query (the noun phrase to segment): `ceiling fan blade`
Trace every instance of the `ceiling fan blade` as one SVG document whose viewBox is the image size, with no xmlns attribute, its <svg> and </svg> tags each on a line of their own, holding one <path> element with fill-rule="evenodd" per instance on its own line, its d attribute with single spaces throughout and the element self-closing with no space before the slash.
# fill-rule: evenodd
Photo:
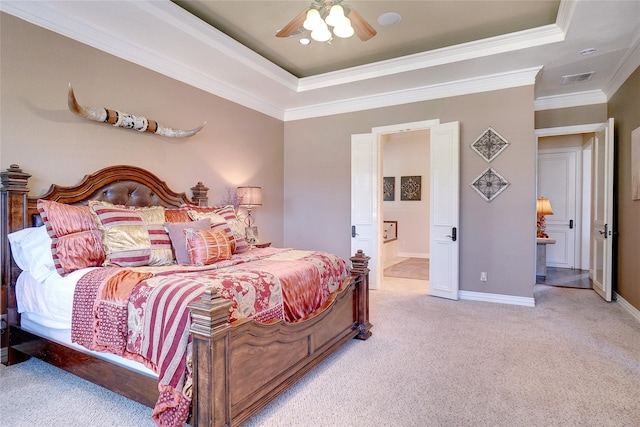
<svg viewBox="0 0 640 427">
<path fill-rule="evenodd" d="M 276 37 L 284 38 L 289 37 L 297 30 L 302 26 L 306 18 L 306 15 L 309 9 L 307 8 L 299 14 L 291 21 L 276 33 Z"/>
<path fill-rule="evenodd" d="M 347 16 L 351 21 L 352 26 L 354 29 L 355 33 L 361 41 L 366 41 L 373 37 L 377 34 L 376 30 L 352 7 L 348 7 L 349 11 Z"/>
</svg>

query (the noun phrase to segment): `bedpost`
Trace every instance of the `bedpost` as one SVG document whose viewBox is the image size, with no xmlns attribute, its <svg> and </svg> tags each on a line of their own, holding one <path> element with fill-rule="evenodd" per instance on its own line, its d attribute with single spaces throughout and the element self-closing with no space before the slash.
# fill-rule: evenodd
<svg viewBox="0 0 640 427">
<path fill-rule="evenodd" d="M 370 257 L 365 255 L 362 250 L 358 250 L 356 254 L 350 258 L 352 265 L 352 276 L 361 276 L 356 279 L 357 305 L 357 311 L 358 327 L 359 332 L 356 338 L 363 340 L 368 339 L 372 334 L 370 330 L 372 325 L 369 321 L 369 275 L 368 262 Z"/>
<path fill-rule="evenodd" d="M 205 186 L 202 182 L 198 182 L 195 186 L 191 188 L 193 195 L 192 199 L 194 204 L 199 205 L 197 206 L 203 207 L 208 205 L 208 198 L 207 193 L 209 188 Z"/>
<path fill-rule="evenodd" d="M 231 407 L 229 387 L 229 332 L 231 328 L 229 321 L 229 314 L 233 303 L 221 297 L 216 290 L 208 287 L 200 298 L 187 306 L 191 312 L 191 325 L 193 366 L 198 368 L 192 373 L 193 379 L 192 425 L 211 427 L 218 426 L 229 426 L 231 421 Z"/>
<path fill-rule="evenodd" d="M 3 325 L 1 347 L 2 347 L 3 363 L 6 349 L 9 343 L 9 326 L 17 323 L 17 309 L 15 299 L 15 294 L 10 287 L 14 286 L 19 270 L 11 255 L 8 237 L 8 233 L 27 227 L 27 195 L 29 191 L 27 185 L 30 174 L 23 172 L 17 164 L 12 164 L 7 170 L 0 173 L 0 181 L 3 185 L 0 189 L 1 210 L 0 241 L 2 257 L 1 272 L 1 283 L 0 312 L 8 316 L 8 325 Z M 6 364 L 18 361 L 7 360 Z"/>
</svg>

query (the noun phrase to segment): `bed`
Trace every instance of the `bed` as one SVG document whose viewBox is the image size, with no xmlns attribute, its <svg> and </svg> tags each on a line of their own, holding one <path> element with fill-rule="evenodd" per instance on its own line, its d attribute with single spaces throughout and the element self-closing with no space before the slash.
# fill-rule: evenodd
<svg viewBox="0 0 640 427">
<path fill-rule="evenodd" d="M 93 338 L 85 336 L 88 349 L 64 337 L 48 332 L 38 317 L 23 307 L 18 313 L 18 301 L 38 286 L 37 270 L 24 273 L 10 254 L 9 236 L 41 232 L 45 221 L 49 235 L 56 208 L 90 210 L 100 228 L 97 237 L 94 229 L 83 235 L 105 239 L 109 215 L 126 209 L 146 215 L 146 209 L 188 213 L 192 222 L 204 221 L 212 210 L 224 217 L 229 207 L 208 208 L 207 188 L 201 182 L 192 188 L 193 198 L 173 191 L 154 174 L 134 166 L 112 166 L 85 176 L 78 185 L 69 187 L 52 185 L 46 195 L 29 196 L 28 180 L 31 175 L 12 164 L 1 176 L 2 303 L 8 315 L 8 365 L 36 357 L 152 408 L 156 422 L 163 425 L 181 425 L 184 417 L 191 424 L 199 426 L 233 426 L 242 424 L 353 337 L 364 341 L 371 335 L 368 302 L 368 257 L 360 251 L 350 258 L 350 267 L 328 254 L 284 248 L 245 248 L 237 233 L 234 247 L 231 227 L 215 227 L 208 221 L 201 231 L 190 228 L 180 234 L 186 236 L 190 259 L 199 261 L 186 266 L 167 265 L 148 267 L 149 260 L 166 252 L 166 241 L 140 249 L 115 250 L 102 241 L 110 266 L 82 265 L 61 275 L 64 281 L 73 281 L 73 327 L 70 333 L 77 338 L 84 333 L 94 332 Z M 173 283 L 193 285 L 190 299 L 182 301 L 187 320 L 182 326 L 186 331 L 185 358 L 164 357 L 170 361 L 181 360 L 186 372 L 178 387 L 165 390 L 159 383 L 166 371 L 160 369 L 164 362 L 141 357 L 127 346 L 121 354 L 112 355 L 114 338 L 131 337 L 132 333 L 110 324 L 112 319 L 125 317 L 132 325 L 131 314 L 146 306 L 149 297 L 170 282 L 177 289 Z M 243 293 L 222 285 L 240 281 L 237 277 L 271 276 L 270 294 L 264 295 L 265 285 L 246 285 L 254 306 L 244 304 Z M 177 415 L 155 417 L 178 390 L 179 396 L 188 396 Z M 56 235 L 53 253 L 55 269 L 67 268 L 62 237 Z M 288 284 L 302 282 L 312 275 L 320 277 L 320 290 L 310 291 L 306 284 L 293 292 Z M 104 307 L 99 322 L 82 330 L 88 312 L 81 307 L 91 305 L 94 314 Z M 296 303 L 300 293 L 313 293 L 313 303 Z M 179 318 L 182 314 L 164 309 L 166 318 Z M 86 299 L 87 288 L 104 299 Z M 304 273 L 290 270 L 295 264 L 305 264 Z M 104 328 L 106 340 L 96 344 L 96 337 Z M 157 226 L 144 223 L 150 237 Z M 38 299 L 53 303 L 53 298 L 45 294 Z M 82 260 L 93 259 L 84 252 Z"/>
</svg>

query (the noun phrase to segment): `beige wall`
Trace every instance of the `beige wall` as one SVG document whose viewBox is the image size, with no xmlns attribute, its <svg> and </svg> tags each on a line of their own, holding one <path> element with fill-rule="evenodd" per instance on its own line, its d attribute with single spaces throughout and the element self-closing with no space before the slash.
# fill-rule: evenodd
<svg viewBox="0 0 640 427">
<path fill-rule="evenodd" d="M 615 119 L 616 156 L 616 195 L 615 208 L 617 212 L 615 229 L 617 233 L 617 241 L 613 244 L 617 247 L 616 258 L 617 267 L 614 273 L 615 290 L 628 302 L 640 311 L 640 264 L 638 255 L 640 238 L 640 201 L 631 199 L 631 132 L 640 126 L 640 68 L 637 69 L 608 102 L 608 114 Z"/>
<path fill-rule="evenodd" d="M 533 86 L 462 96 L 285 123 L 285 245 L 298 247 L 311 241 L 318 247 L 346 256 L 350 254 L 350 139 L 352 134 L 371 132 L 372 127 L 435 119 L 460 122 L 461 169 L 460 240 L 460 286 L 462 290 L 528 297 L 532 297 L 535 280 L 535 171 L 536 147 L 534 133 Z M 512 144 L 490 164 L 510 182 L 511 186 L 490 203 L 483 200 L 469 185 L 489 164 L 469 147 L 490 125 Z M 480 271 L 488 272 L 489 282 L 480 282 Z"/>
<path fill-rule="evenodd" d="M 31 195 L 43 194 L 51 183 L 74 185 L 85 175 L 106 166 L 117 164 L 131 164 L 145 168 L 161 177 L 174 190 L 190 193 L 190 188 L 200 181 L 210 188 L 209 194 L 210 204 L 218 203 L 226 194 L 226 188 L 244 184 L 263 186 L 264 205 L 253 212 L 262 237 L 283 244 L 283 199 L 284 127 L 283 122 L 169 78 L 2 13 L 0 18 L 1 58 L 1 84 L 0 167 L 4 170 L 14 162 L 33 175 L 30 181 Z M 149 118 L 171 127 L 190 129 L 206 121 L 206 127 L 194 137 L 175 139 L 114 127 L 75 116 L 67 109 L 67 91 L 70 81 L 81 104 L 115 109 Z"/>
</svg>

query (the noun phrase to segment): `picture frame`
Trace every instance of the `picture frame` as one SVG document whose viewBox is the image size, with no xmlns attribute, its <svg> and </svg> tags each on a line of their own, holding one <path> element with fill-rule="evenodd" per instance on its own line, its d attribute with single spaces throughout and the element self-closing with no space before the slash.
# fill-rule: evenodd
<svg viewBox="0 0 640 427">
<path fill-rule="evenodd" d="M 383 201 L 394 201 L 395 199 L 395 177 L 384 177 L 383 180 Z"/>
<path fill-rule="evenodd" d="M 421 176 L 402 176 L 401 179 L 401 200 L 406 201 L 420 201 L 421 199 L 422 188 L 421 181 Z"/>
<path fill-rule="evenodd" d="M 245 227 L 245 235 L 247 242 L 249 245 L 253 245 L 258 242 L 258 229 L 255 225 L 250 227 Z"/>
</svg>

